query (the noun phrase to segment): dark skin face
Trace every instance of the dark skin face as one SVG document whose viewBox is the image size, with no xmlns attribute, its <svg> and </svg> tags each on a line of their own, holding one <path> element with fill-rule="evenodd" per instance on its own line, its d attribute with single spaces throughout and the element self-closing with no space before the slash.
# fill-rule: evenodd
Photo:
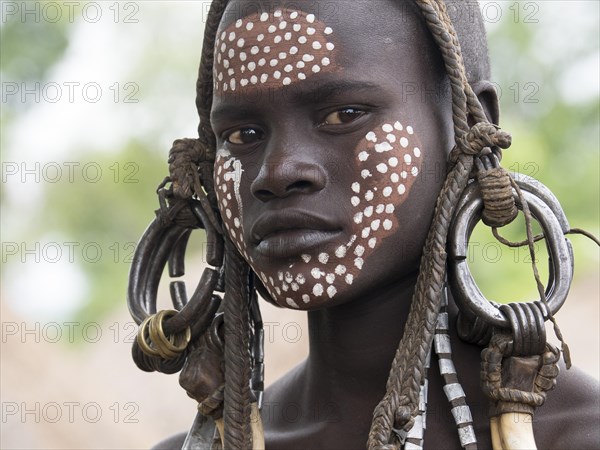
<svg viewBox="0 0 600 450">
<path fill-rule="evenodd" d="M 318 4 L 303 3 L 304 11 L 267 6 L 259 13 L 238 17 L 233 13 L 245 11 L 237 2 L 229 6 L 225 17 L 231 21 L 222 24 L 217 35 L 215 73 L 216 84 L 211 120 L 217 139 L 218 156 L 215 168 L 219 205 L 229 234 L 276 302 L 281 306 L 308 309 L 336 306 L 359 298 L 368 300 L 373 289 L 402 282 L 416 272 L 421 251 L 444 174 L 446 154 L 450 147 L 449 104 L 432 95 L 424 97 L 415 91 L 440 92 L 441 67 L 428 36 L 414 20 L 393 25 L 383 19 L 386 14 L 399 14 L 401 8 L 393 4 L 379 5 L 376 14 L 365 15 L 361 8 L 341 8 L 328 20 L 312 14 Z"/>
</svg>

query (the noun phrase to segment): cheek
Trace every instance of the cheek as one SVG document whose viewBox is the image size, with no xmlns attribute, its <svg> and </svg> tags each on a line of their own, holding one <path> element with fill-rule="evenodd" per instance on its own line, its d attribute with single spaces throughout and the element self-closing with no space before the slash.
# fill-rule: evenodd
<svg viewBox="0 0 600 450">
<path fill-rule="evenodd" d="M 358 243 L 368 249 L 373 249 L 380 245 L 381 240 L 398 231 L 400 224 L 395 210 L 405 201 L 421 167 L 421 153 L 420 144 L 411 126 L 395 121 L 381 125 L 368 133 L 355 149 L 356 178 L 351 187 L 351 195 L 349 200 L 354 212 L 353 221 L 357 231 Z"/>
<path fill-rule="evenodd" d="M 354 151 L 355 178 L 348 187 L 348 197 L 342 201 L 349 202 L 352 209 L 352 235 L 346 249 L 340 253 L 336 252 L 337 265 L 334 270 L 334 275 L 346 275 L 337 279 L 349 285 L 359 277 L 365 263 L 373 252 L 380 247 L 385 239 L 402 233 L 399 217 L 399 208 L 407 198 L 414 183 L 419 174 L 422 161 L 420 143 L 411 126 L 394 121 L 382 125 L 371 131 L 359 142 Z"/>
<path fill-rule="evenodd" d="M 252 263 L 252 259 L 248 254 L 246 245 L 244 241 L 243 218 L 243 205 L 240 193 L 240 187 L 244 170 L 240 161 L 233 157 L 223 150 L 219 150 L 217 153 L 214 176 L 218 205 L 222 219 L 229 237 L 240 253 L 250 263 Z"/>
</svg>

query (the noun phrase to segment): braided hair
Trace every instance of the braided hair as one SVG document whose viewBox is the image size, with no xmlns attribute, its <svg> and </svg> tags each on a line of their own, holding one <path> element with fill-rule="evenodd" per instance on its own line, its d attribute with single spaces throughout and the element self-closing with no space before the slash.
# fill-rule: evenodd
<svg viewBox="0 0 600 450">
<path fill-rule="evenodd" d="M 439 49 L 451 85 L 454 129 L 456 145 L 450 155 L 450 169 L 438 200 L 420 265 L 420 271 L 404 335 L 398 346 L 389 376 L 384 397 L 375 409 L 368 441 L 369 448 L 399 448 L 397 430 L 410 430 L 418 412 L 419 394 L 440 308 L 446 273 L 445 247 L 449 224 L 460 195 L 466 186 L 474 164 L 474 157 L 484 147 L 507 148 L 511 138 L 488 122 L 470 84 L 490 77 L 484 26 L 476 1 L 444 0 L 414 0 L 409 7 L 419 12 Z M 213 0 L 207 19 L 197 85 L 196 104 L 200 119 L 197 139 L 176 140 L 170 153 L 170 176 L 164 181 L 172 184 L 164 194 L 161 220 L 174 221 L 183 227 L 194 221 L 193 213 L 182 219 L 177 207 L 195 197 L 196 206 L 189 208 L 203 224 L 213 248 L 208 262 L 222 270 L 212 272 L 200 281 L 206 286 L 204 296 L 213 300 L 201 315 L 203 325 L 192 325 L 190 346 L 175 358 L 165 359 L 159 355 L 149 355 L 136 343 L 133 350 L 134 361 L 143 369 L 173 373 L 181 369 L 189 355 L 196 348 L 219 306 L 220 297 L 216 293 L 224 290 L 222 344 L 224 384 L 220 392 L 225 404 L 214 416 L 224 418 L 224 448 L 252 449 L 251 416 L 251 403 L 261 388 L 262 356 L 254 343 L 260 339 L 260 317 L 256 305 L 256 290 L 269 301 L 269 295 L 222 229 L 218 211 L 213 175 L 216 152 L 216 139 L 210 124 L 210 114 L 213 98 L 213 67 L 216 36 L 229 0 Z M 167 239 L 169 246 L 185 248 L 185 233 Z M 165 333 L 179 331 L 175 323 L 176 317 L 165 323 Z M 140 323 L 145 316 L 129 303 L 132 314 Z M 478 124 L 472 128 L 468 125 L 468 114 Z M 160 256 L 163 266 L 169 255 L 164 250 Z M 187 298 L 179 303 L 187 308 Z M 406 6 L 407 2 L 399 0 L 399 5 Z M 188 320 L 193 317 L 188 310 Z"/>
</svg>

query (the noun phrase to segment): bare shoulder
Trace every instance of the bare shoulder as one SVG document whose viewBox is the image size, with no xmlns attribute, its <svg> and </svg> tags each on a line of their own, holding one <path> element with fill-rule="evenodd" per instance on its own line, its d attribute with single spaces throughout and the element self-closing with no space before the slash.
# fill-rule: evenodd
<svg viewBox="0 0 600 450">
<path fill-rule="evenodd" d="M 155 445 L 151 450 L 180 450 L 183 444 L 187 433 L 183 432 L 178 434 L 171 436 Z"/>
<path fill-rule="evenodd" d="M 562 365 L 556 388 L 548 394 L 546 403 L 536 411 L 534 419 L 534 429 L 539 448 L 554 449 L 576 448 L 581 449 L 596 449 L 600 448 L 600 405 L 600 384 L 597 380 L 576 368 L 567 369 Z"/>
</svg>

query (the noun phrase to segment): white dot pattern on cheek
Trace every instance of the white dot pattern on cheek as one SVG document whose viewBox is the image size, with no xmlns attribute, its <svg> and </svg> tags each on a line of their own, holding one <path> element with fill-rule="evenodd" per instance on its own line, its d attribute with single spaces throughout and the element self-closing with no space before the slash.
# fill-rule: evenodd
<svg viewBox="0 0 600 450">
<path fill-rule="evenodd" d="M 271 14 L 266 13 L 251 15 L 237 21 L 231 25 L 217 37 L 215 44 L 215 63 L 213 68 L 214 92 L 230 92 L 245 88 L 253 88 L 270 82 L 289 85 L 298 80 L 304 80 L 311 75 L 323 72 L 332 72 L 337 69 L 333 63 L 335 54 L 335 45 L 331 40 L 332 29 L 317 20 L 314 15 L 299 11 L 283 9 L 277 10 Z M 288 55 L 302 55 L 302 65 L 290 63 Z M 267 65 L 261 54 L 270 56 Z M 284 78 L 280 77 L 283 70 L 288 75 Z M 251 75 L 255 75 L 254 82 L 250 81 Z"/>
</svg>

